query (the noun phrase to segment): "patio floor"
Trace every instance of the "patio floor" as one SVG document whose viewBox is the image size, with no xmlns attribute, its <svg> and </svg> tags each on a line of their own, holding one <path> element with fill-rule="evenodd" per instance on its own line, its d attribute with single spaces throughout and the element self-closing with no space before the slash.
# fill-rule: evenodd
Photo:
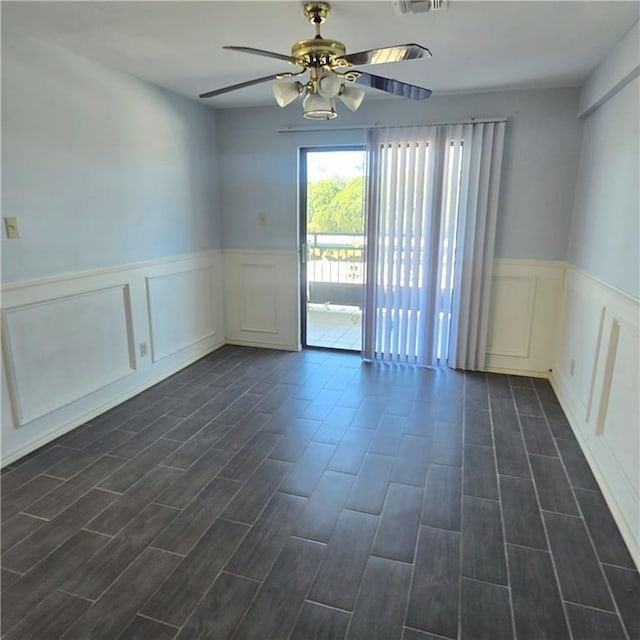
<svg viewBox="0 0 640 640">
<path fill-rule="evenodd" d="M 362 311 L 358 307 L 320 304 L 309 303 L 307 309 L 307 344 L 312 346 L 362 351 Z"/>
</svg>

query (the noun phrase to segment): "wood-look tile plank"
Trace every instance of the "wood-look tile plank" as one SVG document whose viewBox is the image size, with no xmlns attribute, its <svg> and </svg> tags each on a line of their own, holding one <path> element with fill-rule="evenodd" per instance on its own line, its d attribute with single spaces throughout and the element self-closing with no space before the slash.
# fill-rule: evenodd
<svg viewBox="0 0 640 640">
<path fill-rule="evenodd" d="M 507 544 L 510 582 L 516 631 L 518 640 L 564 640 L 570 637 L 549 552 Z"/>
<path fill-rule="evenodd" d="M 347 612 L 341 611 L 310 602 L 304 602 L 297 621 L 289 640 L 343 640 L 345 636 L 350 619 L 350 615 Z"/>
<path fill-rule="evenodd" d="M 530 455 L 529 458 L 542 509 L 572 515 L 580 515 L 568 480 L 559 459 L 540 456 Z"/>
<path fill-rule="evenodd" d="M 391 479 L 394 482 L 424 487 L 429 464 L 429 450 L 431 446 L 431 440 L 422 437 L 405 434 L 403 436 L 392 474 Z"/>
<path fill-rule="evenodd" d="M 41 474 L 46 473 L 52 468 L 69 458 L 74 452 L 70 449 L 60 446 L 55 446 L 45 450 L 18 467 L 9 474 L 3 474 L 0 483 L 3 499 Z"/>
<path fill-rule="evenodd" d="M 613 610 L 613 604 L 597 559 L 590 542 L 584 523 L 581 519 L 559 514 L 545 513 L 544 518 L 551 548 L 558 574 L 560 586 L 564 599 L 574 603 L 594 607 L 605 610 Z"/>
<path fill-rule="evenodd" d="M 178 632 L 176 628 L 148 618 L 137 615 L 119 636 L 117 640 L 173 640 Z"/>
<path fill-rule="evenodd" d="M 513 636 L 513 631 L 509 598 L 509 592 L 507 588 L 473 580 L 462 579 L 461 598 L 461 640 L 511 640 Z"/>
<path fill-rule="evenodd" d="M 464 444 L 464 476 L 463 491 L 464 495 L 473 496 L 496 500 L 498 499 L 498 491 L 494 453 L 493 448 L 478 445 Z"/>
<path fill-rule="evenodd" d="M 374 436 L 368 452 L 390 456 L 396 456 L 399 451 L 407 422 L 407 418 L 395 415 L 383 414 L 380 418 L 376 428 Z"/>
<path fill-rule="evenodd" d="M 328 541 L 354 481 L 354 476 L 332 471 L 325 471 L 307 503 L 302 508 L 293 530 L 293 534 L 304 538 L 326 542 Z"/>
<path fill-rule="evenodd" d="M 457 638 L 458 628 L 460 562 L 460 533 L 429 527 L 421 527 L 419 536 L 412 582 L 406 618 L 406 626 L 451 638 Z"/>
<path fill-rule="evenodd" d="M 357 474 L 363 461 L 374 434 L 374 430 L 355 427 L 350 427 L 345 434 L 327 468 L 338 471 L 345 473 Z"/>
<path fill-rule="evenodd" d="M 132 486 L 162 461 L 180 445 L 177 441 L 166 440 L 161 438 L 149 446 L 141 453 L 129 461 L 118 469 L 117 473 L 114 473 L 100 484 L 99 487 L 110 491 L 122 493 L 126 492 Z"/>
<path fill-rule="evenodd" d="M 296 521 L 298 514 L 305 503 L 306 499 L 298 496 L 276 493 L 271 499 L 264 510 L 242 542 L 233 556 L 226 566 L 224 570 L 255 580 L 263 580 L 271 568 L 287 539 Z"/>
<path fill-rule="evenodd" d="M 235 496 L 242 486 L 240 482 L 223 478 L 214 478 L 198 495 L 169 525 L 153 542 L 153 546 L 176 553 L 187 554 L 219 516 L 231 500 Z"/>
<path fill-rule="evenodd" d="M 428 468 L 421 521 L 423 525 L 456 531 L 460 531 L 461 526 L 462 498 L 462 471 L 460 467 L 443 466 L 432 464 Z"/>
<path fill-rule="evenodd" d="M 319 421 L 309 420 L 302 418 L 296 418 L 293 424 L 287 428 L 281 439 L 271 453 L 269 457 L 273 459 L 295 462 L 299 459 L 321 424 Z"/>
<path fill-rule="evenodd" d="M 9 634 L 2 636 L 7 640 L 42 640 L 46 638 L 57 638 L 81 616 L 86 612 L 91 603 L 59 591 L 53 591 L 46 599 L 30 612 L 24 618 Z"/>
<path fill-rule="evenodd" d="M 62 544 L 74 536 L 78 530 L 82 527 L 98 513 L 110 505 L 117 496 L 98 490 L 92 490 L 57 516 L 57 517 L 45 524 L 31 535 L 15 545 L 2 556 L 2 563 L 4 567 L 23 573 L 29 570 Z"/>
<path fill-rule="evenodd" d="M 491 413 L 494 430 L 503 430 L 520 431 L 520 428 L 514 402 L 510 395 L 507 397 L 494 397 L 493 394 L 490 398 Z"/>
<path fill-rule="evenodd" d="M 281 437 L 280 435 L 267 432 L 259 432 L 254 436 L 236 453 L 219 473 L 219 476 L 243 482 L 248 480 L 262 461 L 266 458 L 279 441 Z"/>
<path fill-rule="evenodd" d="M 202 537 L 196 545 L 180 563 L 175 570 L 142 609 L 141 613 L 178 627 L 182 626 L 197 606 L 200 600 L 209 589 L 218 573 L 228 561 L 249 529 L 246 525 L 221 520 L 217 520 Z"/>
<path fill-rule="evenodd" d="M 141 453 L 150 445 L 160 438 L 166 435 L 176 427 L 183 419 L 168 415 L 164 415 L 156 419 L 135 435 L 113 450 L 113 455 L 133 459 Z"/>
<path fill-rule="evenodd" d="M 48 521 L 21 513 L 19 513 L 7 521 L 2 523 L 0 538 L 1 546 L 3 554 L 16 544 L 24 540 L 44 525 Z"/>
<path fill-rule="evenodd" d="M 527 451 L 531 454 L 537 454 L 554 457 L 558 457 L 558 453 L 552 436 L 546 421 L 544 418 L 524 415 L 520 417 L 524 439 Z"/>
<path fill-rule="evenodd" d="M 66 581 L 62 588 L 67 592 L 89 599 L 97 599 L 111 584 L 171 521 L 176 515 L 176 511 L 159 505 L 151 504 L 135 518 L 99 552 L 89 561 L 82 571 L 75 574 Z"/>
<path fill-rule="evenodd" d="M 341 514 L 327 546 L 325 556 L 309 594 L 309 599 L 321 603 L 349 611 L 353 609 L 358 591 L 378 522 L 378 518 L 369 514 L 345 510 Z"/>
<path fill-rule="evenodd" d="M 264 640 L 277 640 L 288 637 L 292 631 L 307 592 L 313 580 L 326 546 L 319 543 L 291 537 L 279 556 L 234 636 L 238 640 L 253 638 L 260 638 Z"/>
<path fill-rule="evenodd" d="M 216 442 L 216 447 L 234 453 L 240 451 L 262 428 L 269 421 L 269 416 L 266 414 L 252 413 L 230 429 Z M 218 416 L 215 420 L 216 424 L 224 425 L 224 423 Z"/>
<path fill-rule="evenodd" d="M 250 524 L 254 523 L 292 466 L 290 463 L 279 460 L 266 459 L 259 467 L 222 513 L 222 517 L 235 521 Z"/>
<path fill-rule="evenodd" d="M 371 552 L 374 555 L 411 564 L 413 562 L 420 518 L 423 494 L 422 490 L 413 486 L 390 483 L 389 490 Z"/>
<path fill-rule="evenodd" d="M 338 406 L 334 406 L 323 421 L 314 435 L 313 440 L 319 442 L 323 442 L 329 444 L 339 444 L 352 422 L 356 412 L 354 408 Z"/>
<path fill-rule="evenodd" d="M 230 640 L 238 625 L 248 609 L 261 583 L 238 576 L 222 572 L 205 595 L 196 609 L 184 625 L 176 640 Z"/>
<path fill-rule="evenodd" d="M 375 514 L 380 514 L 383 506 L 395 460 L 391 457 L 375 454 L 367 454 L 350 492 L 345 507 L 349 509 Z"/>
<path fill-rule="evenodd" d="M 492 446 L 493 444 L 491 429 L 491 423 L 489 410 L 476 410 L 466 415 L 465 419 L 464 440 L 465 444 L 472 444 L 486 446 Z"/>
<path fill-rule="evenodd" d="M 178 509 L 186 507 L 224 466 L 231 457 L 232 453 L 217 449 L 210 449 L 193 465 L 186 471 L 164 492 L 155 500 L 159 503 Z"/>
<path fill-rule="evenodd" d="M 303 412 L 302 417 L 308 419 L 322 421 L 326 418 L 334 407 L 340 396 L 340 392 L 336 390 L 332 390 L 325 388 L 318 393 L 318 394 Z"/>
<path fill-rule="evenodd" d="M 601 562 L 631 569 L 635 569 L 635 565 L 613 518 L 601 493 L 577 489 L 575 492 L 598 555 Z"/>
<path fill-rule="evenodd" d="M 621 622 L 617 615 L 568 603 L 566 606 L 573 637 L 586 640 L 591 638 L 595 640 L 627 640 L 623 630 Z"/>
<path fill-rule="evenodd" d="M 87 528 L 91 530 L 109 535 L 114 535 L 136 516 L 174 481 L 182 475 L 182 471 L 164 467 L 157 467 L 146 476 L 131 487 L 128 491 L 118 498 L 108 507 L 89 522 Z"/>
<path fill-rule="evenodd" d="M 542 549 L 547 549 L 546 538 L 538 505 L 535 494 L 533 483 L 529 480 L 507 476 L 500 476 L 501 495 L 506 541 L 515 544 Z"/>
<path fill-rule="evenodd" d="M 279 490 L 287 493 L 291 493 L 307 497 L 312 494 L 329 461 L 335 452 L 337 446 L 314 442 L 310 442 L 302 455 L 294 465 L 279 486 Z"/>
<path fill-rule="evenodd" d="M 544 403 L 542 406 L 544 413 L 547 419 L 552 433 L 555 438 L 559 438 L 574 439 L 575 437 L 571 427 L 561 407 L 557 402 L 553 403 Z"/>
<path fill-rule="evenodd" d="M 11 494 L 2 496 L 1 516 L 2 522 L 5 522 L 20 512 L 25 510 L 30 505 L 53 491 L 64 482 L 60 479 L 41 475 L 28 482 L 17 491 L 15 491 Z"/>
<path fill-rule="evenodd" d="M 518 413 L 521 415 L 526 415 L 538 417 L 543 417 L 543 412 L 538 400 L 537 394 L 533 388 L 517 387 L 513 387 L 512 390 Z"/>
<path fill-rule="evenodd" d="M 464 496 L 463 500 L 462 551 L 462 575 L 500 585 L 507 584 L 504 543 L 499 502 Z"/>
<path fill-rule="evenodd" d="M 22 576 L 22 574 L 5 568 L 0 568 L 0 590 L 3 591 L 8 588 L 17 580 Z"/>
<path fill-rule="evenodd" d="M 142 605 L 174 569 L 179 560 L 179 556 L 154 549 L 146 549 L 118 578 L 92 607 L 62 636 L 63 640 L 74 640 L 80 638 L 87 640 L 111 640 L 118 637 L 124 630 Z"/>
<path fill-rule="evenodd" d="M 640 576 L 638 571 L 604 565 L 604 571 L 622 618 L 622 620 L 630 638 L 640 638 L 640 607 L 638 607 L 638 601 L 640 597 Z"/>
<path fill-rule="evenodd" d="M 116 429 L 109 431 L 103 436 L 84 449 L 66 457 L 46 472 L 52 476 L 61 478 L 66 480 L 71 478 L 90 465 L 94 463 L 107 454 L 118 448 L 132 438 L 134 434 Z"/>
<path fill-rule="evenodd" d="M 433 431 L 432 447 L 430 453 L 430 462 L 437 464 L 459 466 L 462 464 L 462 425 L 449 422 L 435 422 Z"/>
<path fill-rule="evenodd" d="M 374 430 L 378 423 L 381 415 L 385 413 L 389 407 L 389 402 L 388 398 L 372 396 L 365 396 L 362 401 L 358 410 L 353 420 L 352 425 L 356 427 Z"/>
<path fill-rule="evenodd" d="M 348 632 L 347 638 L 354 640 L 365 638 L 369 640 L 400 640 L 403 632 L 403 625 L 411 577 L 411 567 L 407 564 L 371 556 L 368 561 L 362 581 L 362 586 L 356 602 Z"/>
<path fill-rule="evenodd" d="M 109 541 L 107 537 L 87 531 L 79 531 L 69 539 L 26 574 L 17 580 L 7 589 L 2 593 L 2 625 L 3 633 L 7 633 L 14 627 L 33 609 L 65 581 L 68 576 L 81 569 L 86 562 L 102 547 Z"/>
<path fill-rule="evenodd" d="M 521 477 L 526 479 L 530 478 L 530 474 L 526 451 L 521 432 L 507 429 L 496 429 L 494 432 L 496 454 L 498 471 L 500 474 Z"/>
<path fill-rule="evenodd" d="M 436 635 L 421 631 L 420 631 L 407 627 L 404 628 L 403 640 L 449 640 L 440 635 Z"/>
<path fill-rule="evenodd" d="M 163 460 L 163 466 L 175 468 L 175 469 L 186 470 L 194 464 L 207 450 L 212 443 L 205 446 L 194 437 L 178 447 L 175 451 Z"/>
<path fill-rule="evenodd" d="M 557 438 L 556 442 L 566 469 L 571 485 L 575 488 L 595 491 L 599 491 L 598 485 L 589 466 L 577 440 L 573 439 Z"/>
</svg>

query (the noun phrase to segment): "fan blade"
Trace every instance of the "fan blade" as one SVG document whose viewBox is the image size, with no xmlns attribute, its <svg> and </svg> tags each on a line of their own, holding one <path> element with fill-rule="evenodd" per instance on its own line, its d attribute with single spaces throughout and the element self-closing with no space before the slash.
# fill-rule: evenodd
<svg viewBox="0 0 640 640">
<path fill-rule="evenodd" d="M 236 90 L 272 80 L 280 79 L 289 74 L 275 74 L 272 75 L 247 81 L 219 89 L 213 90 L 205 93 L 199 94 L 199 98 L 208 98 L 227 93 Z"/>
<path fill-rule="evenodd" d="M 406 83 L 396 80 L 386 78 L 358 71 L 360 75 L 356 80 L 357 83 L 396 95 L 417 100 L 421 100 L 429 98 L 433 94 L 431 90 Z"/>
<path fill-rule="evenodd" d="M 431 52 L 426 48 L 414 43 L 408 43 L 353 53 L 344 56 L 340 59 L 345 61 L 351 66 L 389 63 L 415 59 L 425 57 L 431 57 Z"/>
<path fill-rule="evenodd" d="M 273 58 L 289 62 L 292 64 L 299 66 L 304 66 L 303 61 L 287 55 L 260 49 L 250 47 L 238 46 L 225 46 L 222 48 L 229 50 L 242 52 L 257 55 Z"/>
</svg>

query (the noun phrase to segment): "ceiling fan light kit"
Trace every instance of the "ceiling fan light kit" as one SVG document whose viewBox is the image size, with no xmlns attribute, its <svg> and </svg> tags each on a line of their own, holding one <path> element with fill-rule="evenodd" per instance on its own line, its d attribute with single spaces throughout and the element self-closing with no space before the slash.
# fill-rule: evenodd
<svg viewBox="0 0 640 640">
<path fill-rule="evenodd" d="M 320 33 L 320 26 L 326 19 L 331 9 L 328 2 L 307 2 L 302 5 L 304 13 L 315 29 L 315 38 L 297 41 L 291 48 L 291 55 L 287 55 L 250 47 L 226 46 L 225 49 L 269 57 L 285 61 L 302 69 L 295 72 L 286 72 L 248 81 L 200 94 L 199 98 L 207 98 L 268 81 L 289 79 L 309 72 L 308 80 L 304 83 L 297 81 L 273 84 L 272 88 L 276 103 L 283 108 L 295 101 L 298 96 L 305 94 L 302 103 L 304 117 L 311 119 L 332 119 L 336 117 L 335 98 L 339 99 L 349 110 L 355 111 L 361 106 L 366 91 L 352 85 L 356 83 L 399 96 L 420 100 L 428 98 L 432 92 L 428 89 L 375 75 L 352 68 L 356 66 L 390 63 L 416 59 L 432 55 L 427 48 L 413 43 L 397 45 L 347 54 L 345 45 L 339 41 L 323 38 Z"/>
</svg>

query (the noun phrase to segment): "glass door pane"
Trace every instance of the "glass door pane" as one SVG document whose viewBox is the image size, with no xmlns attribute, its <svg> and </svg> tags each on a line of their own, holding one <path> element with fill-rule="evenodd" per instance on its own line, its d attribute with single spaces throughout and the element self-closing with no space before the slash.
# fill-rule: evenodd
<svg viewBox="0 0 640 640">
<path fill-rule="evenodd" d="M 365 265 L 365 227 L 364 204 L 365 174 L 365 151 L 363 147 L 344 147 L 332 149 L 303 149 L 303 169 L 302 240 L 306 245 L 306 260 L 302 271 L 304 280 L 303 295 L 304 300 L 303 337 L 305 346 L 362 351 L 362 318 Z"/>
</svg>

